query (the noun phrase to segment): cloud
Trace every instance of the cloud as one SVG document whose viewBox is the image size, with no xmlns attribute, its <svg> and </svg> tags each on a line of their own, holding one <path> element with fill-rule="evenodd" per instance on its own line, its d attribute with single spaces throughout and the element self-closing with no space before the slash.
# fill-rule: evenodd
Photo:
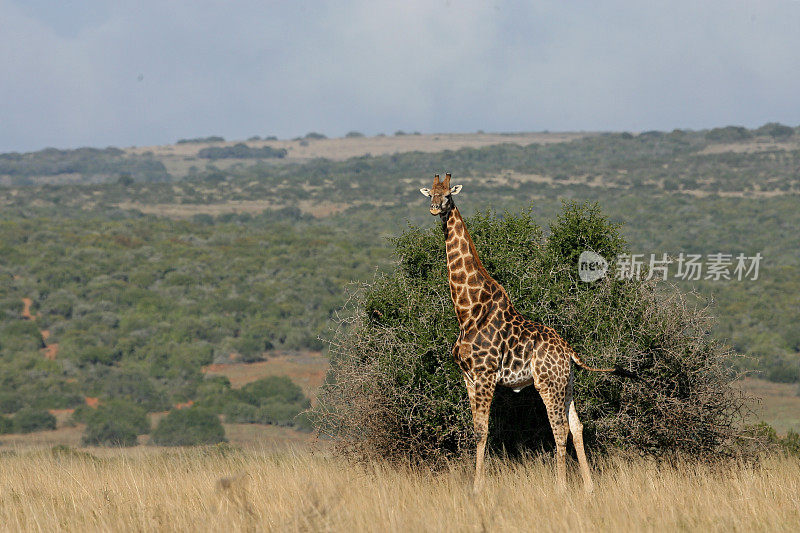
<svg viewBox="0 0 800 533">
<path fill-rule="evenodd" d="M 0 67 L 7 74 L 0 88 L 0 151 L 37 149 L 46 146 L 158 144 L 189 136 L 220 134 L 230 138 L 272 134 L 290 138 L 313 130 L 336 136 L 353 129 L 371 134 L 399 129 L 428 131 L 597 130 L 697 128 L 728 124 L 758 125 L 771 120 L 799 124 L 800 62 L 799 1 L 630 3 L 496 2 L 471 1 L 375 3 L 366 1 L 299 3 L 181 1 L 110 4 L 77 12 L 64 7 L 0 1 Z"/>
</svg>

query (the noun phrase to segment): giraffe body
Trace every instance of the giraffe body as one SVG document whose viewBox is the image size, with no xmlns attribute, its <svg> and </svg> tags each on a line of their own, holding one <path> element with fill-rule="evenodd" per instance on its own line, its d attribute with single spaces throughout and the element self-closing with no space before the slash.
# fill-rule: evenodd
<svg viewBox="0 0 800 533">
<path fill-rule="evenodd" d="M 516 311 L 504 288 L 483 267 L 460 213 L 451 198 L 461 190 L 461 186 L 450 187 L 450 173 L 442 182 L 436 175 L 432 189 L 421 189 L 422 193 L 431 197 L 431 214 L 440 215 L 445 238 L 450 292 L 460 327 L 460 333 L 453 347 L 453 357 L 462 371 L 469 397 L 477 443 L 475 482 L 474 489 L 479 492 L 483 478 L 483 464 L 488 433 L 489 412 L 495 389 L 499 385 L 511 388 L 516 392 L 534 384 L 544 403 L 556 443 L 557 475 L 562 487 L 566 482 L 566 441 L 571 432 L 586 490 L 591 491 L 593 487 L 582 439 L 582 427 L 572 398 L 573 386 L 572 361 L 588 370 L 629 374 L 619 369 L 596 369 L 587 366 L 567 343 L 550 327 L 532 322 Z"/>
</svg>

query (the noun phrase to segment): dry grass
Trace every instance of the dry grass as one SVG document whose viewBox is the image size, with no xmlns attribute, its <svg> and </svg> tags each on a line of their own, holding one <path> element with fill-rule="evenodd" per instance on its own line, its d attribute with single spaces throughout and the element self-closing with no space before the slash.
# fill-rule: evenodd
<svg viewBox="0 0 800 533">
<path fill-rule="evenodd" d="M 554 492 L 554 476 L 549 459 L 534 459 L 511 465 L 492 460 L 485 494 L 475 500 L 471 494 L 469 468 L 461 464 L 439 473 L 392 468 L 382 464 L 354 466 L 340 459 L 304 451 L 238 451 L 207 449 L 146 449 L 122 450 L 91 450 L 94 455 L 72 450 L 55 454 L 47 450 L 19 451 L 0 455 L 0 529 L 12 531 L 505 531 L 535 530 L 622 531 L 638 530 L 753 531 L 791 531 L 800 523 L 800 462 L 775 456 L 754 467 L 735 463 L 716 467 L 694 464 L 661 465 L 643 460 L 609 459 L 596 466 L 597 490 L 591 497 L 582 493 L 579 482 L 562 494 Z"/>
</svg>

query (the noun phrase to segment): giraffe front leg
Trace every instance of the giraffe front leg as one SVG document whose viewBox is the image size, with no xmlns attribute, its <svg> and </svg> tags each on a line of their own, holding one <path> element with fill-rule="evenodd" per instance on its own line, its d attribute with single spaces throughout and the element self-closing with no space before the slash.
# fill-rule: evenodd
<svg viewBox="0 0 800 533">
<path fill-rule="evenodd" d="M 488 436 L 488 423 L 491 404 L 493 397 L 495 385 L 494 379 L 484 379 L 478 378 L 473 383 L 470 397 L 470 401 L 472 409 L 474 429 L 477 442 L 476 451 L 476 461 L 473 491 L 478 494 L 482 489 L 484 478 L 484 462 L 485 452 Z"/>
</svg>

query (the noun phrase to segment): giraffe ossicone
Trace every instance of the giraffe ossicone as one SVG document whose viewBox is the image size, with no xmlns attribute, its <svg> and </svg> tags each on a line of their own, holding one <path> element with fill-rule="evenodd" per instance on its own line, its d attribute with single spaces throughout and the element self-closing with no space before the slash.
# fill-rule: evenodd
<svg viewBox="0 0 800 533">
<path fill-rule="evenodd" d="M 566 486 L 566 442 L 571 433 L 586 491 L 592 492 L 593 484 L 582 438 L 582 428 L 573 399 L 573 383 L 572 362 L 589 371 L 608 372 L 627 377 L 636 376 L 620 368 L 593 368 L 586 365 L 573 349 L 550 327 L 532 322 L 516 311 L 506 291 L 483 267 L 462 217 L 451 197 L 463 190 L 461 185 L 450 186 L 451 174 L 447 173 L 442 181 L 437 173 L 431 188 L 423 188 L 419 191 L 430 199 L 430 214 L 440 216 L 445 239 L 449 287 L 460 329 L 453 351 L 453 357 L 461 370 L 468 393 L 477 442 L 474 491 L 480 491 L 483 481 L 483 467 L 488 431 L 489 410 L 497 385 L 508 387 L 517 392 L 530 385 L 535 386 L 545 405 L 556 444 L 557 476 L 561 486 Z"/>
</svg>

